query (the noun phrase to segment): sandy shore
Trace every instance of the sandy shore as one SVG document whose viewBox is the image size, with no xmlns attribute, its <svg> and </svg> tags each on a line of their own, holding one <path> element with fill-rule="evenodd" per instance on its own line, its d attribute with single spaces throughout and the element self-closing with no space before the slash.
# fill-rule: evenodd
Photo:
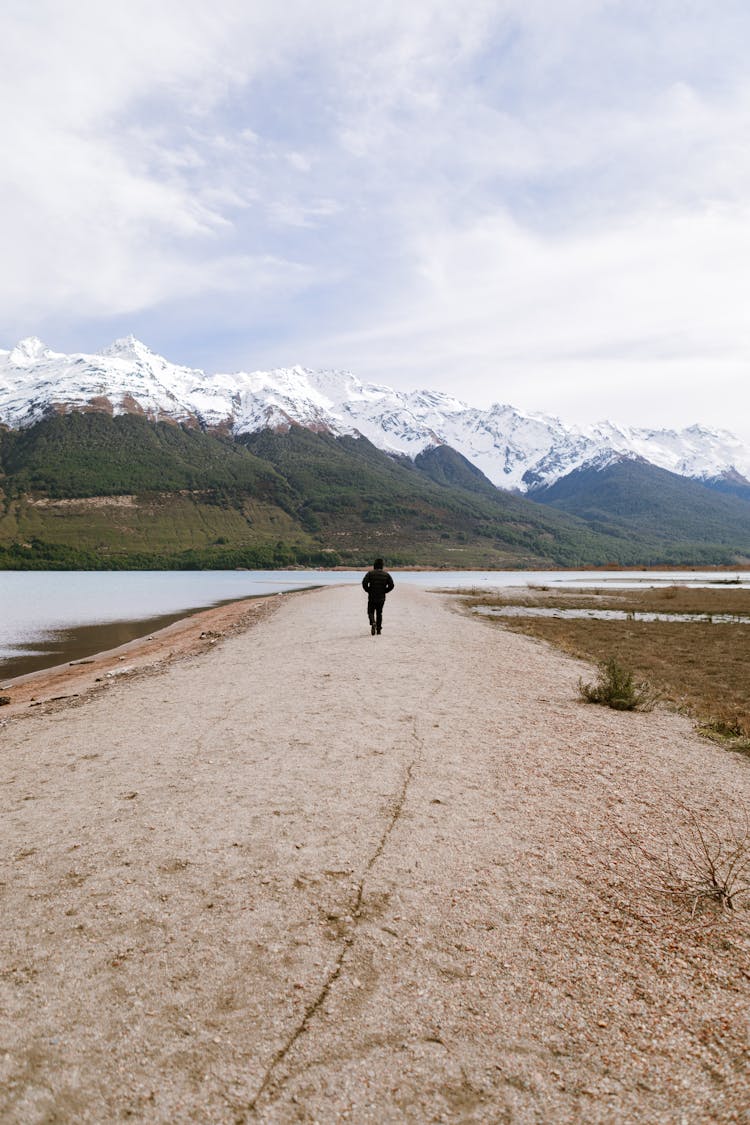
<svg viewBox="0 0 750 1125">
<path fill-rule="evenodd" d="M 11 1123 L 192 1122 L 750 1122 L 750 941 L 746 908 L 692 920 L 666 897 L 658 859 L 691 835 L 687 806 L 725 837 L 740 802 L 750 807 L 749 761 L 698 739 L 687 721 L 670 713 L 623 714 L 581 704 L 575 688 L 583 666 L 533 640 L 458 614 L 453 599 L 402 586 L 389 596 L 383 637 L 369 637 L 360 589 L 339 587 L 229 607 L 224 629 L 192 617 L 183 657 L 174 646 L 69 670 L 43 691 L 71 695 L 71 671 L 81 676 L 78 698 L 3 708 L 0 747 L 3 843 L 0 877 L 0 1120 Z M 629 847 L 621 831 L 630 829 L 653 858 Z M 106 679 L 124 663 L 136 670 Z"/>
</svg>

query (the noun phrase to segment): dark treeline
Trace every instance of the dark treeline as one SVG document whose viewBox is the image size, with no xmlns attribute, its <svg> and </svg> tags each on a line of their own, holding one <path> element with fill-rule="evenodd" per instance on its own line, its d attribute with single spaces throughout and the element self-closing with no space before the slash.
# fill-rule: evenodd
<svg viewBox="0 0 750 1125">
<path fill-rule="evenodd" d="M 0 546 L 0 570 L 178 570 L 283 569 L 296 566 L 332 568 L 342 562 L 337 554 L 330 551 L 307 551 L 282 543 L 274 545 L 237 549 L 209 548 L 199 550 L 193 549 L 167 554 L 156 554 L 139 552 L 121 553 L 100 553 L 42 541 L 37 539 L 28 544 L 14 543 L 8 546 Z"/>
</svg>

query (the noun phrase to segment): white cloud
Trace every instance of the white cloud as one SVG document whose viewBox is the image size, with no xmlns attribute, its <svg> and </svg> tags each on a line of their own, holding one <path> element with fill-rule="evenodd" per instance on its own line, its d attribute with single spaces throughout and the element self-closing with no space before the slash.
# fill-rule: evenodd
<svg viewBox="0 0 750 1125">
<path fill-rule="evenodd" d="M 728 422 L 736 420 L 750 342 L 742 305 L 749 281 L 750 89 L 744 57 L 750 14 L 739 0 L 644 6 L 609 0 L 472 0 L 459 7 L 432 0 L 354 6 L 344 0 L 290 0 L 283 6 L 262 0 L 135 0 L 119 7 L 82 0 L 5 3 L 0 21 L 0 87 L 5 186 L 0 191 L 3 330 L 43 331 L 44 322 L 79 324 L 83 334 L 100 320 L 143 315 L 153 326 L 158 308 L 186 306 L 193 329 L 216 341 L 224 328 L 234 351 L 215 356 L 215 366 L 281 362 L 340 363 L 401 386 L 437 383 L 483 401 L 500 396 L 535 408 L 602 398 L 601 373 L 606 372 L 610 401 L 627 409 L 635 391 L 644 413 L 677 406 L 703 418 L 725 406 Z"/>
<path fill-rule="evenodd" d="M 398 313 L 363 330 L 308 343 L 311 350 L 349 367 L 355 355 L 367 356 L 357 367 L 371 377 L 406 369 L 410 385 L 441 386 L 476 401 L 512 401 L 530 408 L 554 410 L 594 420 L 609 412 L 605 401 L 617 402 L 618 418 L 646 424 L 651 414 L 663 422 L 690 422 L 705 417 L 708 405 L 713 420 L 727 419 L 744 428 L 740 405 L 749 406 L 746 374 L 750 335 L 746 306 L 747 264 L 750 259 L 750 207 L 722 207 L 695 212 L 637 215 L 615 227 L 548 238 L 523 228 L 507 215 L 498 215 L 463 228 L 425 232 L 413 252 L 420 265 L 420 283 L 399 294 Z"/>
</svg>

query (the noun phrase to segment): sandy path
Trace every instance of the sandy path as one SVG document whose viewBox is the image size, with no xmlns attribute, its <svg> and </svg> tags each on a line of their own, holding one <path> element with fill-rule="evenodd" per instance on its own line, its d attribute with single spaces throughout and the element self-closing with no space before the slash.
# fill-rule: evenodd
<svg viewBox="0 0 750 1125">
<path fill-rule="evenodd" d="M 449 1122 L 750 1122 L 748 1011 L 750 969 L 746 912 L 712 928 L 674 919 L 624 860 L 615 824 L 634 824 L 644 833 L 678 828 L 671 799 L 688 800 L 721 828 L 739 796 L 750 804 L 750 762 L 696 739 L 686 721 L 671 714 L 626 715 L 580 704 L 575 689 L 581 666 L 536 642 L 455 613 L 451 600 L 401 586 L 388 599 L 383 637 L 368 636 L 361 590 L 341 586 L 280 601 L 277 612 L 212 650 L 69 706 L 8 723 L 0 733 L 3 857 L 0 875 L 0 1118 L 4 1122 Z"/>
</svg>

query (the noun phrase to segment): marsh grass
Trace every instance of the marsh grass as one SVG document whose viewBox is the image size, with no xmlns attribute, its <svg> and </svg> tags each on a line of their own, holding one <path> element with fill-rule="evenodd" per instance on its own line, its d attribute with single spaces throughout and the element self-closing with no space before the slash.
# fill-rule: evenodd
<svg viewBox="0 0 750 1125">
<path fill-rule="evenodd" d="M 750 626 L 731 622 L 657 622 L 518 617 L 492 620 L 494 625 L 540 638 L 575 656 L 599 664 L 615 653 L 619 662 L 633 671 L 635 679 L 649 682 L 658 692 L 661 701 L 694 717 L 701 732 L 732 749 L 750 754 Z M 469 605 L 529 605 L 562 608 L 596 607 L 640 611 L 666 611 L 678 613 L 750 614 L 750 591 L 731 587 L 694 588 L 676 587 L 641 590 L 509 590 L 506 594 L 467 600 Z"/>
</svg>

